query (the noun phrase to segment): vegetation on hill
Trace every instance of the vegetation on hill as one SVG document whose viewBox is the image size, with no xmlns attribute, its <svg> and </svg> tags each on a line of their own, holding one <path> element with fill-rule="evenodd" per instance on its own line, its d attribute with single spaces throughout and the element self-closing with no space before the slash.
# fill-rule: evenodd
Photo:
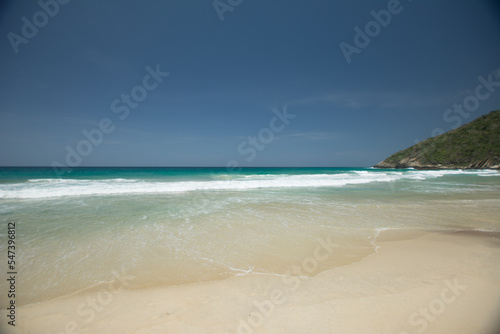
<svg viewBox="0 0 500 334">
<path fill-rule="evenodd" d="M 423 141 L 402 151 L 397 152 L 373 167 L 379 168 L 407 168 L 411 167 L 423 169 L 446 168 L 500 168 L 500 110 L 496 110 L 480 117 L 467 124 L 443 134 Z"/>
</svg>

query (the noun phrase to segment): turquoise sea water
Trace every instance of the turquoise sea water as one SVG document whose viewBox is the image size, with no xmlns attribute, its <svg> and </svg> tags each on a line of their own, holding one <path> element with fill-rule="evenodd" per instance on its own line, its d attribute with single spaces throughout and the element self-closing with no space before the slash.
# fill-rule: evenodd
<svg viewBox="0 0 500 334">
<path fill-rule="evenodd" d="M 98 287 L 114 279 L 117 273 L 135 277 L 129 288 L 144 288 L 149 286 L 187 284 L 194 282 L 216 280 L 249 273 L 282 274 L 311 254 L 322 237 L 329 236 L 339 248 L 335 255 L 319 265 L 311 275 L 328 268 L 349 263 L 373 253 L 375 247 L 373 242 L 383 229 L 451 230 L 470 229 L 500 231 L 500 172 L 491 170 L 449 170 L 429 171 L 407 170 L 380 170 L 369 168 L 245 168 L 238 171 L 229 171 L 224 168 L 75 168 L 59 176 L 50 168 L 0 168 L 0 254 L 5 254 L 0 269 L 7 273 L 7 223 L 16 221 L 16 262 L 18 267 L 19 303 L 24 304 L 41 301 Z M 0 282 L 0 291 L 6 291 L 6 282 Z M 7 302 L 2 295 L 2 308 Z"/>
</svg>

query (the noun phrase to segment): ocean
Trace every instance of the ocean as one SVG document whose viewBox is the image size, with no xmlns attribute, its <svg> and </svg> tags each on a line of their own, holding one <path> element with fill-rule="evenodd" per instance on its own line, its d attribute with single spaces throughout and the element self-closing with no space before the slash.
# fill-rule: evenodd
<svg viewBox="0 0 500 334">
<path fill-rule="evenodd" d="M 314 270 L 297 274 L 313 276 L 327 269 L 355 262 L 376 252 L 375 240 L 382 230 L 456 231 L 461 230 L 500 231 L 500 172 L 493 170 L 382 170 L 370 168 L 244 168 L 234 172 L 221 168 L 74 168 L 59 176 L 50 168 L 13 168 L 0 168 L 0 237 L 1 271 L 7 273 L 8 222 L 16 222 L 16 243 L 15 254 L 17 275 L 18 305 L 40 302 L 99 288 L 121 276 L 134 278 L 127 281 L 127 289 L 139 289 L 214 281 L 251 273 L 280 275 L 293 273 L 294 265 L 311 255 L 321 239 L 336 249 L 334 256 L 316 264 Z M 8 291 L 7 280 L 0 280 L 0 291 Z M 8 303 L 6 296 L 1 296 L 1 308 Z"/>
</svg>

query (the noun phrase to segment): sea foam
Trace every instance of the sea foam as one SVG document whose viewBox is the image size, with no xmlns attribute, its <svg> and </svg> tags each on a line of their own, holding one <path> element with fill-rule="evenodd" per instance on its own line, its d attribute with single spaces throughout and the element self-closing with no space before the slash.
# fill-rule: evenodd
<svg viewBox="0 0 500 334">
<path fill-rule="evenodd" d="M 176 181 L 171 179 L 159 180 L 126 179 L 120 178 L 96 180 L 82 179 L 31 179 L 26 182 L 0 184 L 0 198 L 24 199 L 37 198 L 54 198 L 71 196 L 113 195 L 128 194 L 149 194 L 176 193 L 194 191 L 222 191 L 226 190 L 239 191 L 267 188 L 304 188 L 337 187 L 375 182 L 392 182 L 400 180 L 423 180 L 431 178 L 438 178 L 448 175 L 454 175 L 469 174 L 483 176 L 500 176 L 500 172 L 492 170 L 443 170 L 421 171 L 416 170 L 394 171 L 361 170 L 347 173 L 290 175 L 284 174 L 243 175 L 239 174 L 216 175 L 212 180 L 182 181 Z"/>
</svg>

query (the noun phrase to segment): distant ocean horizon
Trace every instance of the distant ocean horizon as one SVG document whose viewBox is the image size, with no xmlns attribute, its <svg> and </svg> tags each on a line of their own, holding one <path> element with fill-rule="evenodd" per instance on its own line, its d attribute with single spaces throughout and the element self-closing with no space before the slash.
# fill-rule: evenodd
<svg viewBox="0 0 500 334">
<path fill-rule="evenodd" d="M 467 175 L 490 176 L 499 175 L 499 171 L 491 170 L 416 170 L 412 168 L 404 169 L 379 169 L 371 167 L 240 167 L 233 169 L 225 167 L 81 167 L 66 168 L 63 172 L 57 172 L 53 167 L 16 167 L 0 167 L 0 185 L 8 183 L 17 185 L 12 188 L 5 186 L 0 187 L 0 198 L 16 198 L 16 196 L 29 196 L 26 191 L 39 192 L 33 197 L 46 197 L 57 196 L 57 193 L 47 191 L 46 183 L 65 183 L 66 187 L 54 187 L 50 190 L 62 190 L 61 194 L 72 195 L 90 195 L 94 193 L 84 186 L 103 186 L 102 182 L 106 180 L 112 183 L 114 187 L 106 187 L 103 193 L 135 193 L 176 192 L 200 190 L 235 189 L 274 188 L 340 187 L 355 184 L 364 184 L 374 182 L 390 182 L 399 180 L 424 179 L 454 175 Z M 135 187 L 131 183 L 140 183 L 144 186 L 144 182 L 153 182 L 164 187 L 145 188 Z M 65 180 L 82 180 L 79 184 L 74 183 L 68 184 Z M 72 185 L 78 186 L 73 193 L 67 192 Z M 85 184 L 84 180 L 91 181 L 102 181 L 96 184 Z M 126 181 L 128 187 L 119 187 L 121 181 Z M 99 194 L 100 190 L 96 190 L 95 194 Z M 31 182 L 23 185 L 24 181 Z M 43 186 L 38 187 L 36 183 Z"/>
<path fill-rule="evenodd" d="M 258 273 L 283 275 L 292 265 L 312 253 L 318 239 L 328 236 L 339 248 L 335 256 L 320 264 L 319 271 L 357 261 L 377 251 L 374 242 L 381 231 L 388 229 L 438 231 L 475 230 L 499 232 L 500 170 L 402 170 L 349 167 L 243 167 L 232 172 L 224 167 L 77 167 L 57 177 L 52 167 L 0 167 L 0 253 L 6 254 L 7 222 L 16 222 L 16 254 L 19 271 L 19 305 L 39 302 L 96 288 L 115 279 L 116 273 L 135 277 L 129 288 L 181 285 L 197 282 L 221 280 L 234 276 Z M 3 279 L 0 288 L 5 291 L 7 282 Z M 6 261 L 2 261 L 1 268 L 6 273 Z"/>
</svg>

